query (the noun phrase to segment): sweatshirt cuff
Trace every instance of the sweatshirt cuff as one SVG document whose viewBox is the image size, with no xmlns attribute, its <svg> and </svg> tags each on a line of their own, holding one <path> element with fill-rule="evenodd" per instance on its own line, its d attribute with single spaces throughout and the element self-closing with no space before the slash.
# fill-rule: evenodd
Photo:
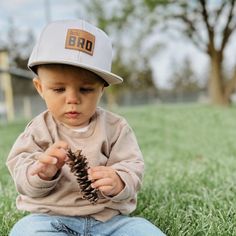
<svg viewBox="0 0 236 236">
<path fill-rule="evenodd" d="M 116 170 L 118 171 L 116 171 L 117 173 L 120 177 L 124 184 L 124 187 L 121 192 L 114 196 L 109 196 L 102 194 L 106 199 L 109 199 L 115 202 L 119 202 L 125 200 L 126 200 L 131 197 L 130 195 L 130 191 L 128 187 L 129 185 L 128 181 L 126 181 L 130 178 L 129 175 L 125 172 Z"/>
<path fill-rule="evenodd" d="M 53 189 L 56 185 L 61 176 L 61 172 L 55 176 L 56 178 L 51 179 L 53 180 L 47 181 L 42 179 L 37 175 L 33 175 L 33 176 L 28 174 L 28 170 L 26 176 L 27 177 L 27 181 L 29 185 L 29 186 L 32 190 L 41 192 L 44 188 L 46 190 L 47 188 L 47 191 Z"/>
</svg>

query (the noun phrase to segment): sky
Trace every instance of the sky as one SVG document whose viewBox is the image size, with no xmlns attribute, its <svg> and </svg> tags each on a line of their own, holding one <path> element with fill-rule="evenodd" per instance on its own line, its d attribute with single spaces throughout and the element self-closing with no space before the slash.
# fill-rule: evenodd
<svg viewBox="0 0 236 236">
<path fill-rule="evenodd" d="M 36 34 L 38 34 L 47 22 L 46 3 L 49 3 L 50 15 L 51 20 L 68 19 L 72 19 L 76 18 L 76 12 L 75 10 L 78 6 L 78 1 L 74 0 L 5 0 L 0 2 L 0 27 L 1 31 L 3 30 L 7 30 L 10 18 L 14 20 L 14 22 L 20 30 L 26 30 L 29 28 L 33 29 Z"/>
<path fill-rule="evenodd" d="M 38 38 L 39 34 L 48 21 L 49 20 L 74 19 L 79 17 L 85 19 L 87 18 L 79 8 L 79 0 L 2 0 L 0 3 L 0 41 L 2 38 L 3 40 L 9 26 L 9 19 L 13 20 L 14 24 L 20 32 L 24 33 L 31 29 Z M 171 68 L 173 67 L 173 63 L 179 63 L 183 58 L 187 56 L 191 58 L 193 68 L 199 78 L 205 78 L 205 74 L 207 70 L 207 66 L 208 58 L 202 53 L 197 50 L 188 42 L 181 40 L 178 41 L 167 38 L 168 46 L 154 57 L 151 62 L 152 67 L 154 70 L 154 74 L 155 82 L 158 87 L 169 87 L 168 79 L 171 73 Z M 231 67 L 236 64 L 236 58 L 235 54 L 236 50 L 236 34 L 230 46 L 227 50 L 226 56 L 228 63 Z M 50 14 L 49 18 L 46 9 L 46 3 L 49 3 Z"/>
</svg>

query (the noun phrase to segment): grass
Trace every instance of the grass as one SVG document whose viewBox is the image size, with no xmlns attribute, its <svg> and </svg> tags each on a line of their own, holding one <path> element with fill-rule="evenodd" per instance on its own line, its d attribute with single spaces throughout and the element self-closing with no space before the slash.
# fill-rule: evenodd
<svg viewBox="0 0 236 236">
<path fill-rule="evenodd" d="M 217 236 L 236 235 L 236 200 L 235 196 L 236 190 L 236 147 L 235 143 L 236 137 L 236 107 L 222 108 L 194 105 L 184 105 L 170 106 L 148 106 L 119 109 L 119 113 L 125 116 L 135 131 L 146 162 L 146 168 L 143 186 L 138 199 L 138 207 L 133 214 L 144 217 L 151 221 L 168 235 L 177 236 L 192 235 L 196 236 L 207 235 Z M 0 126 L 0 156 L 1 160 L 0 169 L 0 235 L 6 236 L 14 223 L 24 214 L 15 209 L 15 199 L 16 195 L 13 183 L 9 176 L 4 163 L 8 152 L 17 135 L 23 130 L 25 123 L 21 122 L 5 126 Z"/>
<path fill-rule="evenodd" d="M 15 205 L 15 199 L 17 195 L 14 186 L 13 182 L 5 165 L 6 158 L 11 147 L 19 133 L 23 131 L 25 123 L 20 121 L 19 123 L 9 124 L 10 125 L 0 124 L 0 181 L 0 236 L 7 236 L 10 230 L 14 223 L 24 215 L 24 213 L 17 211 Z"/>
</svg>

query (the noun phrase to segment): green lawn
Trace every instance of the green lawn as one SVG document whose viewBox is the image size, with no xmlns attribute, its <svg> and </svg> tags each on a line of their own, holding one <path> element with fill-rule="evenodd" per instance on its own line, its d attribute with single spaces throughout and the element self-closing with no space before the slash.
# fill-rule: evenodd
<svg viewBox="0 0 236 236">
<path fill-rule="evenodd" d="M 133 128 L 135 132 L 144 155 L 146 165 L 146 169 L 143 187 L 139 195 L 138 207 L 134 214 L 147 218 L 159 227 L 168 235 L 176 236 L 191 235 L 221 235 L 236 235 L 236 117 L 236 108 L 220 108 L 196 105 L 184 105 L 170 106 L 148 106 L 119 109 L 119 113 L 125 116 Z M 14 222 L 24 214 L 15 210 L 15 189 L 4 164 L 9 150 L 17 135 L 23 130 L 25 122 L 0 126 L 0 156 L 1 160 L 0 171 L 0 236 L 7 235 Z"/>
</svg>

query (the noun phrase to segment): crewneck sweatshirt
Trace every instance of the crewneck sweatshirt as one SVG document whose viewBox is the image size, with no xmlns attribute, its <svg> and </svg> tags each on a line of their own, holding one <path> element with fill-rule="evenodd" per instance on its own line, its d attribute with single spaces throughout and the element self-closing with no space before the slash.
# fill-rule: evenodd
<svg viewBox="0 0 236 236">
<path fill-rule="evenodd" d="M 79 216 L 90 216 L 101 221 L 106 221 L 118 214 L 128 214 L 135 210 L 137 201 L 137 193 L 140 188 L 142 180 L 144 168 L 144 164 L 142 155 L 133 131 L 124 118 L 98 107 L 95 113 L 91 120 L 87 130 L 80 132 L 67 127 L 55 120 L 52 115 L 48 110 L 40 114 L 29 123 L 22 134 L 17 139 L 10 152 L 6 163 L 15 184 L 18 194 L 16 204 L 18 209 L 35 213 L 42 213 L 54 215 Z M 28 168 L 37 160 L 37 156 L 44 152 L 50 146 L 54 143 L 60 140 L 67 142 L 72 151 L 82 150 L 82 154 L 86 156 L 89 166 L 110 166 L 114 168 L 124 183 L 125 187 L 120 193 L 112 197 L 99 193 L 99 199 L 97 204 L 93 205 L 87 200 L 83 199 L 79 186 L 73 173 L 71 173 L 69 166 L 65 164 L 54 179 L 49 181 L 43 180 L 37 175 L 31 176 L 28 172 Z"/>
</svg>

